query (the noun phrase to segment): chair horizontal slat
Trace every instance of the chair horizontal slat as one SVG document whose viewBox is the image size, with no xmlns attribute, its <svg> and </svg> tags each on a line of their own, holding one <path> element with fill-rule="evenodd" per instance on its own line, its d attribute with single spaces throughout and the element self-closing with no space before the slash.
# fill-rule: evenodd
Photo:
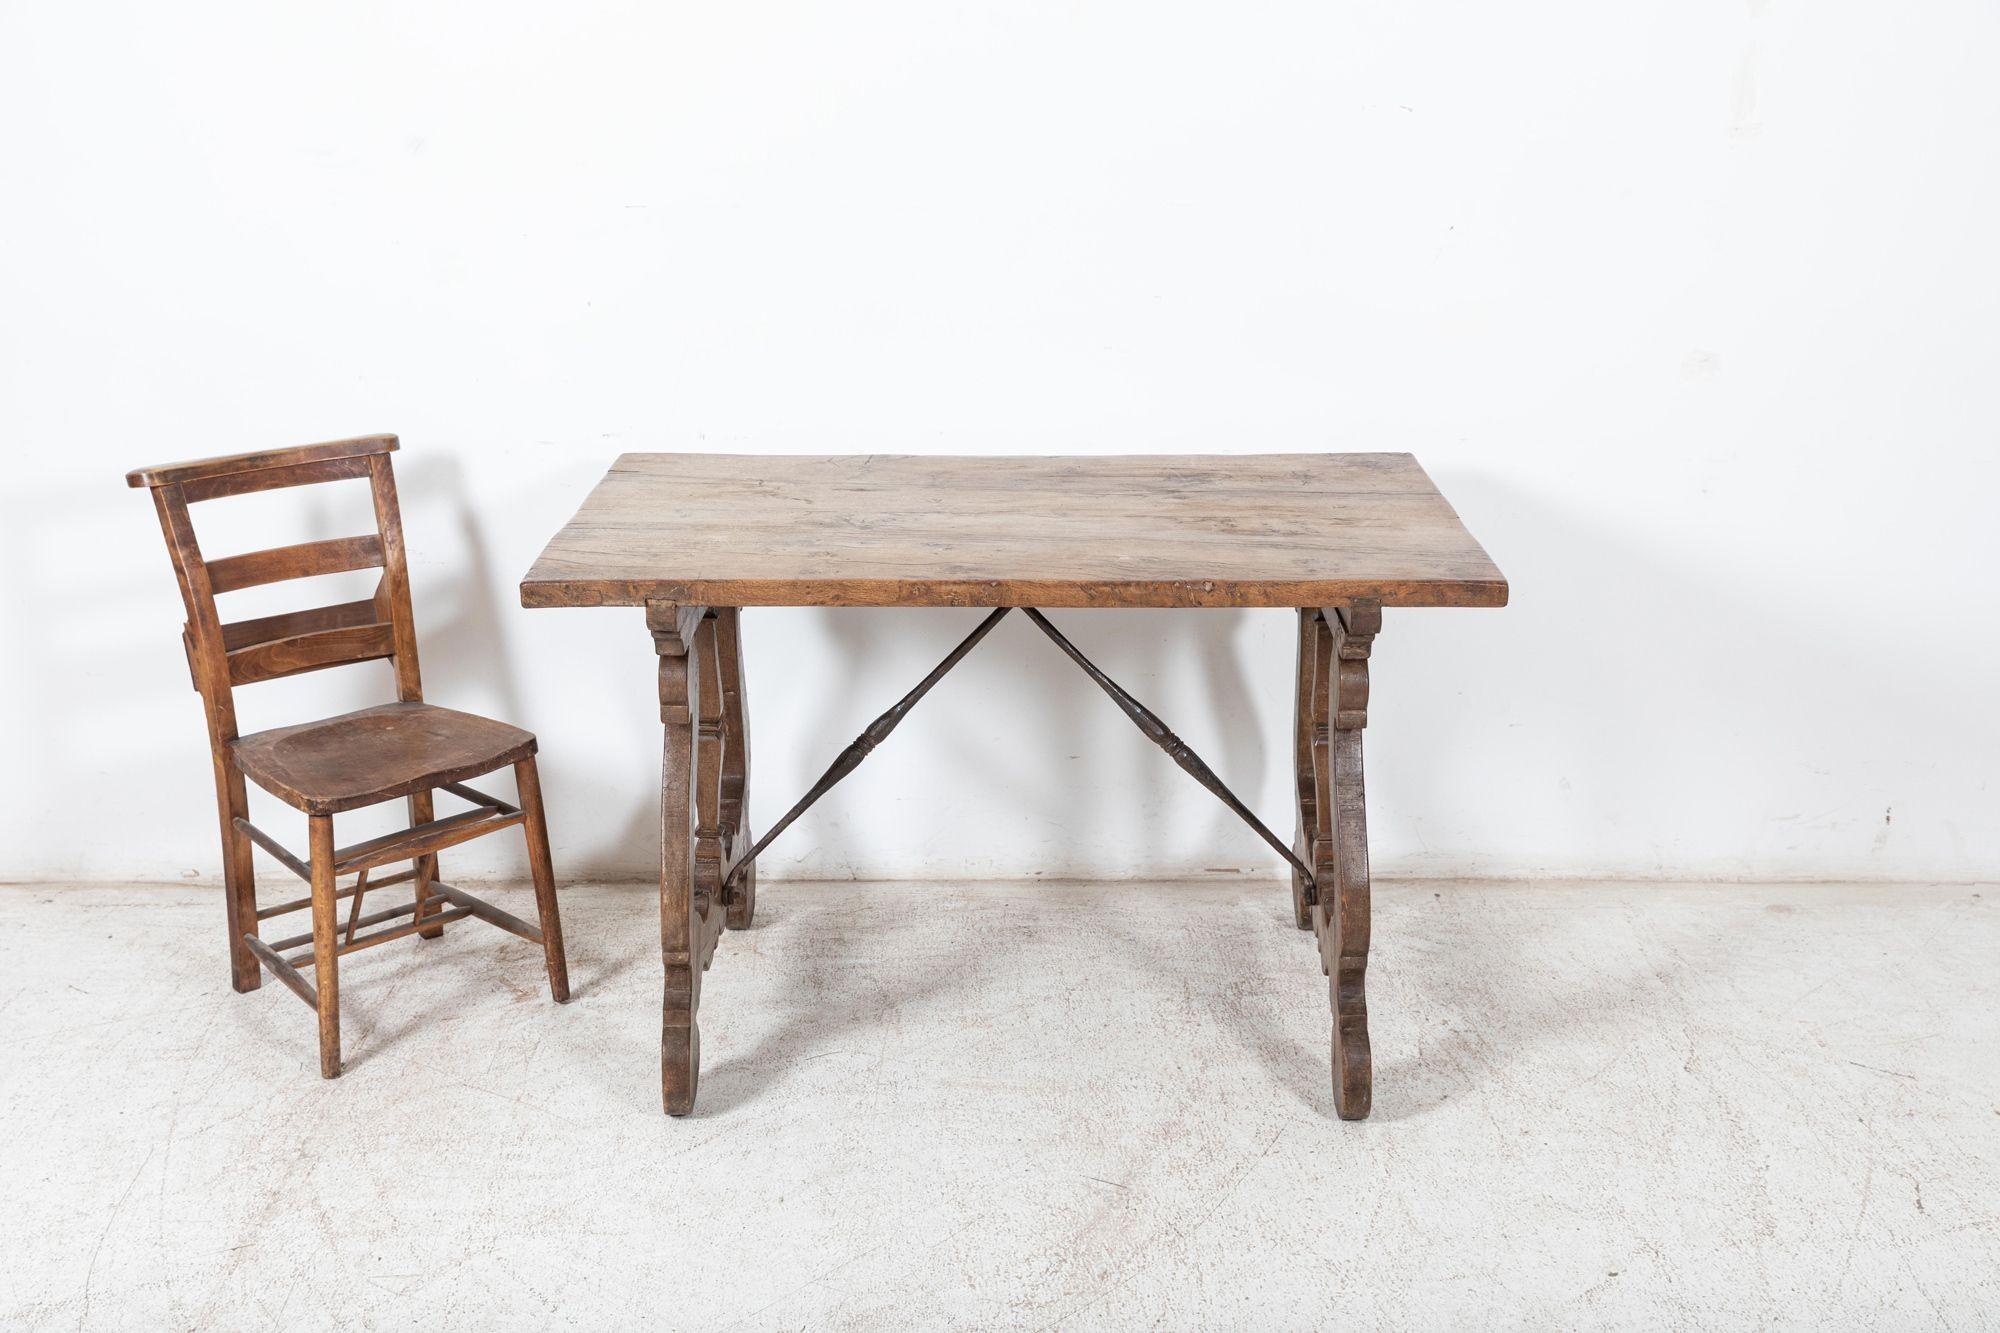
<svg viewBox="0 0 2000 1333">
<path fill-rule="evenodd" d="M 319 631 L 253 645 L 227 654 L 231 685 L 244 685 L 329 667 L 389 657 L 395 652 L 392 627 L 387 622 Z"/>
<path fill-rule="evenodd" d="M 286 959 L 255 935 L 245 933 L 245 943 L 264 965 L 295 994 L 310 1006 L 316 1008 L 318 1002 L 316 988 L 297 971 L 293 960 Z"/>
<path fill-rule="evenodd" d="M 224 648 L 230 652 L 255 645 L 319 631 L 383 623 L 382 610 L 372 598 L 351 602 L 274 615 L 221 625 Z"/>
<path fill-rule="evenodd" d="M 416 879 L 416 872 L 412 870 L 379 879 L 372 879 L 365 885 L 352 885 L 336 892 L 333 896 L 336 901 L 353 897 L 357 891 L 370 891 L 389 887 Z M 309 895 L 268 907 L 259 908 L 256 918 L 261 921 L 310 907 L 312 899 Z"/>
<path fill-rule="evenodd" d="M 127 473 L 128 485 L 155 487 L 189 482 L 219 476 L 333 459 L 389 453 L 398 449 L 397 437 L 390 433 L 294 447 L 210 458 L 137 469 Z"/>
<path fill-rule="evenodd" d="M 542 932 L 535 926 L 464 891 L 434 880 L 430 886 L 435 894 L 469 911 L 475 916 L 512 934 L 536 944 L 544 942 Z"/>
<path fill-rule="evenodd" d="M 378 931 L 337 946 L 336 956 L 344 956 L 373 946 L 409 936 L 451 922 L 461 920 L 473 915 L 469 909 L 455 906 L 427 914 L 420 920 L 414 920 L 402 926 Z M 294 955 L 289 961 L 302 966 L 313 961 L 313 956 L 309 951 Z"/>
<path fill-rule="evenodd" d="M 369 476 L 371 464 L 368 456 L 351 456 L 198 478 L 181 484 L 184 501 L 191 503 L 270 490 Z"/>
<path fill-rule="evenodd" d="M 441 783 L 441 788 L 475 805 L 491 809 L 504 814 L 520 814 L 519 808 L 460 783 L 452 782 Z"/>
<path fill-rule="evenodd" d="M 300 878 L 309 882 L 311 878 L 311 871 L 307 863 L 289 850 L 272 835 L 258 827 L 242 816 L 234 816 L 232 823 L 241 831 Z M 259 920 L 265 914 L 259 913 Z M 309 903 L 310 899 L 300 900 Z"/>
<path fill-rule="evenodd" d="M 275 582 L 381 566 L 385 563 L 382 541 L 377 533 L 364 536 L 324 540 L 237 555 L 206 562 L 212 592 L 217 594 Z"/>
<path fill-rule="evenodd" d="M 414 900 L 400 906 L 378 910 L 359 917 L 354 923 L 356 927 L 366 927 L 413 914 L 423 905 L 424 900 Z M 311 944 L 314 938 L 311 930 L 287 938 L 268 942 L 273 950 L 280 952 Z M 432 903 L 442 911 L 442 900 L 433 898 Z M 372 883 L 369 888 L 378 887 Z"/>
<path fill-rule="evenodd" d="M 384 943 L 407 937 L 446 923 L 464 919 L 472 914 L 468 908 L 452 907 L 428 913 L 420 919 L 412 921 L 402 926 L 378 931 L 342 944 L 336 952 L 340 957 Z"/>
<path fill-rule="evenodd" d="M 482 807 L 391 833 L 337 850 L 334 860 L 335 874 L 343 874 L 428 854 L 524 822 L 520 811 L 505 815 L 490 807 Z"/>
</svg>

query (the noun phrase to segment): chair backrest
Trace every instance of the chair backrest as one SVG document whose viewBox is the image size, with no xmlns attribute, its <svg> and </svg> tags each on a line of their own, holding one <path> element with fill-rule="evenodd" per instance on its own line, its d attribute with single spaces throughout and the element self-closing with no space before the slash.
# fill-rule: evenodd
<svg viewBox="0 0 2000 1333">
<path fill-rule="evenodd" d="M 238 686 L 344 664 L 383 659 L 392 661 L 400 700 L 420 701 L 421 685 L 399 508 L 389 454 L 399 447 L 395 435 L 374 436 L 140 469 L 127 473 L 128 485 L 151 490 L 188 615 L 183 638 L 194 685 L 203 697 L 212 739 L 218 748 L 237 736 L 233 689 Z M 370 534 L 316 541 L 208 560 L 201 555 L 188 509 L 196 503 L 269 490 L 365 477 L 371 486 L 375 531 Z M 280 581 L 370 568 L 383 570 L 373 596 L 362 600 L 222 624 L 217 594 Z"/>
</svg>

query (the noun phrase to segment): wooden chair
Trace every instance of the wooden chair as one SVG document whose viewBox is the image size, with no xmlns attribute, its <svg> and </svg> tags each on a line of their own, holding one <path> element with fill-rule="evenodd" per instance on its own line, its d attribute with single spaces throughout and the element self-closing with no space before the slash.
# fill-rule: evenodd
<svg viewBox="0 0 2000 1333">
<path fill-rule="evenodd" d="M 323 1077 L 340 1075 L 338 958 L 406 935 L 437 939 L 447 922 L 471 915 L 542 946 L 552 997 L 567 1001 L 568 982 L 532 735 L 513 726 L 423 703 L 398 501 L 389 456 L 399 446 L 395 435 L 385 435 L 134 470 L 127 485 L 151 489 L 186 608 L 184 648 L 206 712 L 220 820 L 233 988 L 242 993 L 259 988 L 263 966 L 317 1011 Z M 207 560 L 196 543 L 189 506 L 214 499 L 342 479 L 366 479 L 372 492 L 375 532 Z M 392 663 L 399 701 L 301 725 L 239 736 L 232 691 L 239 686 L 328 667 L 379 659 Z M 439 850 L 515 825 L 524 829 L 539 915 L 539 928 L 437 879 Z M 372 598 L 225 624 L 218 617 L 217 594 L 284 580 L 369 568 L 383 570 Z M 309 817 L 309 855 L 302 859 L 248 820 L 246 777 Z M 333 815 L 398 798 L 406 800 L 412 827 L 342 848 L 333 842 Z M 260 909 L 253 880 L 253 843 L 310 884 L 309 896 Z M 518 807 L 464 785 L 464 780 L 511 765 L 516 775 Z M 311 931 L 269 942 L 260 937 L 261 921 L 310 908 Z M 361 914 L 367 891 L 411 881 L 415 900 L 403 906 Z M 473 809 L 438 818 L 433 803 L 439 789 L 469 802 Z M 411 869 L 370 881 L 371 871 L 407 861 Z M 336 919 L 338 899 L 352 898 L 343 932 Z M 352 872 L 354 884 L 337 889 L 337 878 Z M 310 959 L 312 981 L 298 970 Z"/>
</svg>

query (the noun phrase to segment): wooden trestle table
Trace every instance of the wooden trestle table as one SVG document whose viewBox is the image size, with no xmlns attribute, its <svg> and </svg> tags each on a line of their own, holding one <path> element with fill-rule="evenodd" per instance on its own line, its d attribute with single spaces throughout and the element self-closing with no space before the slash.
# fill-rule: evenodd
<svg viewBox="0 0 2000 1333">
<path fill-rule="evenodd" d="M 1369 938 L 1369 876 L 1361 738 L 1367 721 L 1369 655 L 1386 607 L 1505 605 L 1508 584 L 1413 457 L 1393 453 L 1080 457 L 790 456 L 642 453 L 621 456 L 521 582 L 524 607 L 643 606 L 659 664 L 659 695 L 665 732 L 662 789 L 663 1104 L 670 1115 L 692 1111 L 698 1082 L 700 982 L 724 927 L 747 928 L 755 908 L 754 855 L 813 800 L 865 758 L 917 700 L 1011 609 L 1020 609 L 1180 765 L 1245 819 L 1291 866 L 1296 926 L 1314 931 L 1331 990 L 1333 1094 L 1341 1118 L 1366 1116 L 1372 1088 L 1364 987 Z M 1046 608 L 1289 608 L 1298 620 L 1295 837 L 1288 843 L 1269 831 L 1165 724 L 1100 671 L 1039 610 Z M 764 606 L 992 608 L 992 613 L 918 686 L 869 726 L 762 842 L 753 840 L 746 810 L 750 760 L 739 611 Z"/>
</svg>

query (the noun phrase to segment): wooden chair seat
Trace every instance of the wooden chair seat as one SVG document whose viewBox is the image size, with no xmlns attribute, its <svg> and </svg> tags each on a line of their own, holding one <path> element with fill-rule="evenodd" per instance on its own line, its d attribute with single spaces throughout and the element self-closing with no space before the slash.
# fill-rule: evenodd
<svg viewBox="0 0 2000 1333">
<path fill-rule="evenodd" d="M 253 733 L 230 742 L 231 754 L 242 772 L 261 787 L 308 814 L 331 815 L 436 788 L 508 766 L 537 752 L 533 734 L 505 723 L 421 702 L 400 702 L 373 707 L 317 721 Z"/>
</svg>

